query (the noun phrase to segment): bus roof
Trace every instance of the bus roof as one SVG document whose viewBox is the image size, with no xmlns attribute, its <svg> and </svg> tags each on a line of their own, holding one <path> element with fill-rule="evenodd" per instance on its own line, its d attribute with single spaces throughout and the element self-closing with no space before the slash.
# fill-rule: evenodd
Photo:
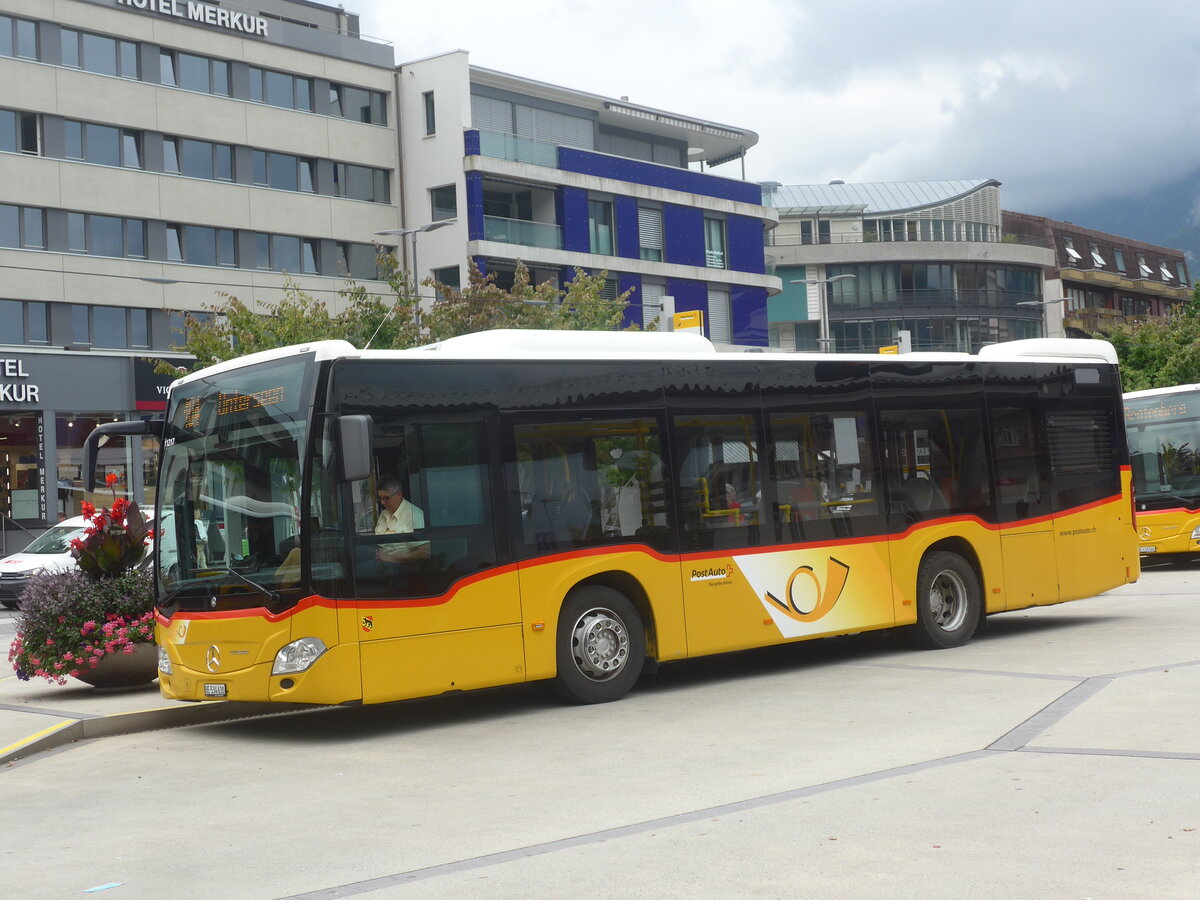
<svg viewBox="0 0 1200 900">
<path fill-rule="evenodd" d="M 332 340 L 274 349 L 223 362 L 178 379 L 172 386 L 250 365 L 311 353 L 315 359 L 370 359 L 375 360 L 429 358 L 473 360 L 554 359 L 697 359 L 753 355 L 754 360 L 826 360 L 831 355 L 814 352 L 787 352 L 753 348 L 719 349 L 697 332 L 620 332 L 502 329 L 464 335 L 420 347 L 403 350 L 358 350 L 346 341 Z M 1118 363 L 1115 349 L 1106 341 L 1094 339 L 1028 339 L 983 346 L 978 355 L 952 352 L 917 352 L 895 357 L 876 354 L 835 354 L 838 359 L 865 361 L 959 361 L 973 359 L 993 361 L 1038 360 L 1042 361 Z"/>
<path fill-rule="evenodd" d="M 1200 385 L 1196 384 L 1177 385 L 1176 386 L 1147 389 L 1138 391 L 1127 392 L 1123 395 L 1126 400 L 1133 399 L 1153 398 L 1153 397 L 1173 394 L 1195 392 L 1200 391 Z"/>
</svg>

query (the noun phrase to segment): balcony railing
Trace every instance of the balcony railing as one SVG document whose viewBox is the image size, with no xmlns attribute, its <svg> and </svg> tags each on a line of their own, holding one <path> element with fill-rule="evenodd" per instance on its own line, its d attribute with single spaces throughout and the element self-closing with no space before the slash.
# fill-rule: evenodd
<svg viewBox="0 0 1200 900">
<path fill-rule="evenodd" d="M 890 292 L 855 294 L 852 289 L 838 284 L 829 301 L 830 313 L 840 318 L 852 318 L 861 311 L 869 311 L 870 315 L 877 316 L 889 311 L 904 312 L 908 311 L 969 310 L 974 312 L 987 309 L 1004 310 L 1006 314 L 1016 314 L 1021 317 L 1038 318 L 1042 315 L 1040 307 L 1019 305 L 1020 303 L 1041 300 L 1039 296 L 1023 292 L 969 289 L 909 289 Z"/>
<path fill-rule="evenodd" d="M 549 249 L 562 249 L 561 227 L 553 224 L 490 216 L 484 216 L 484 236 L 485 240 Z"/>
<path fill-rule="evenodd" d="M 1005 234 L 998 238 L 986 234 L 970 238 L 948 236 L 940 237 L 932 236 L 915 238 L 856 233 L 811 236 L 807 235 L 779 235 L 776 229 L 766 233 L 766 246 L 801 246 L 816 245 L 878 243 L 1000 243 L 1042 247 L 1050 247 L 1046 240 L 1022 235 Z"/>
<path fill-rule="evenodd" d="M 519 137 L 509 134 L 485 131 L 480 130 L 479 134 L 481 155 L 496 158 L 554 168 L 558 168 L 558 145 Z"/>
</svg>

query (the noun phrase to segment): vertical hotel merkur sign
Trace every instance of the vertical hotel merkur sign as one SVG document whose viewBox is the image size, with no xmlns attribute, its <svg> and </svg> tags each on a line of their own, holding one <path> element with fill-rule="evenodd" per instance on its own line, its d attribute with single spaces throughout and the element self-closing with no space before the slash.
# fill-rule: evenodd
<svg viewBox="0 0 1200 900">
<path fill-rule="evenodd" d="M 267 37 L 269 24 L 265 18 L 247 13 L 192 0 L 114 0 L 117 6 L 127 7 L 252 35 Z"/>
</svg>

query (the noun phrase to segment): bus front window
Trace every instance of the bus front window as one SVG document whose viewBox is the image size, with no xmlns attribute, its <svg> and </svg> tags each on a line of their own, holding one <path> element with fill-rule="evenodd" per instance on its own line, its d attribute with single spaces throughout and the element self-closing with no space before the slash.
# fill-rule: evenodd
<svg viewBox="0 0 1200 900">
<path fill-rule="evenodd" d="M 301 470 L 311 397 L 309 358 L 294 358 L 215 374 L 190 382 L 173 392 L 164 443 L 157 550 L 162 605 L 176 602 L 189 607 L 193 598 L 209 603 L 227 596 L 241 605 L 280 601 L 280 594 L 299 585 L 302 562 L 300 547 Z"/>
</svg>

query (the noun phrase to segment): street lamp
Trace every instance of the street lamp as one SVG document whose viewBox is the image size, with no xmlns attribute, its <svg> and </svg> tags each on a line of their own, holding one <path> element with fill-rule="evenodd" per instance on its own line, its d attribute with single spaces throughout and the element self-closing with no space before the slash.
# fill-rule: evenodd
<svg viewBox="0 0 1200 900">
<path fill-rule="evenodd" d="M 820 295 L 820 336 L 818 340 L 820 352 L 828 353 L 834 351 L 834 341 L 830 335 L 828 316 L 828 295 L 826 290 L 821 290 Z M 856 275 L 847 273 L 837 275 L 824 279 L 808 279 L 790 280 L 791 284 L 820 285 L 829 285 L 836 282 L 848 279 L 855 279 Z"/>
<path fill-rule="evenodd" d="M 1059 297 L 1061 298 L 1024 301 L 1018 301 L 1016 305 L 1026 307 L 1033 307 L 1043 310 L 1042 317 L 1042 321 L 1046 328 L 1046 336 L 1050 338 L 1050 321 L 1048 316 L 1045 311 L 1048 307 L 1065 301 L 1069 299 L 1068 297 Z M 1065 336 L 1065 332 L 1062 331 L 1062 318 L 1060 315 L 1056 321 L 1060 333 L 1053 336 Z"/>
<path fill-rule="evenodd" d="M 419 269 L 417 265 L 417 235 L 421 233 L 430 232 L 457 222 L 456 218 L 449 218 L 435 221 L 415 228 L 386 230 L 375 232 L 375 236 L 392 236 L 402 238 L 406 236 L 411 236 L 411 244 L 412 250 L 410 259 L 411 265 L 411 273 L 414 287 L 413 294 L 419 300 Z"/>
</svg>

